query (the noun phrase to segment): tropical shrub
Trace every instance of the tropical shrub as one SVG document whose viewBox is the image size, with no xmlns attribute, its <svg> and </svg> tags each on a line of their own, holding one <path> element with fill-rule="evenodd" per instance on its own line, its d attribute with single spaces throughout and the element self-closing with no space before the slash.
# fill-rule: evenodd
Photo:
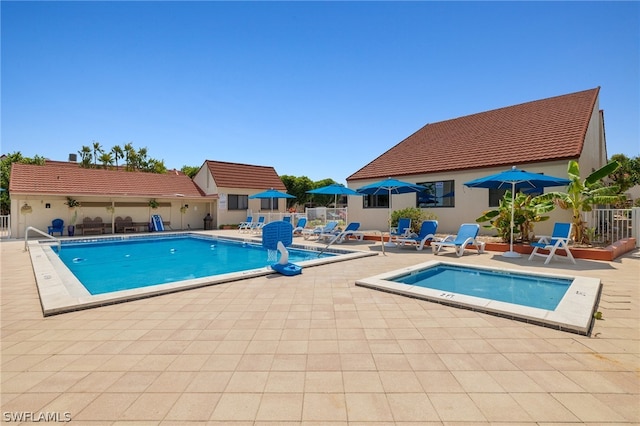
<svg viewBox="0 0 640 426">
<path fill-rule="evenodd" d="M 571 160 L 568 165 L 568 177 L 570 181 L 566 193 L 558 192 L 552 192 L 541 195 L 539 198 L 552 201 L 561 208 L 572 211 L 572 238 L 575 243 L 590 244 L 589 234 L 586 230 L 586 224 L 582 218 L 582 212 L 588 212 L 598 205 L 613 205 L 625 198 L 620 193 L 619 185 L 605 186 L 602 180 L 616 171 L 620 166 L 617 161 L 613 161 L 592 173 L 582 182 L 580 175 L 579 165 L 577 161 Z"/>
<path fill-rule="evenodd" d="M 421 224 L 424 220 L 437 220 L 437 216 L 433 213 L 416 207 L 403 208 L 405 209 L 396 210 L 391 213 L 391 227 L 397 227 L 399 218 L 407 218 L 411 219 L 411 230 L 415 233 L 419 233 Z"/>
<path fill-rule="evenodd" d="M 503 242 L 509 242 L 511 234 L 511 219 L 512 205 L 513 203 L 514 225 L 514 240 L 529 241 L 533 238 L 533 231 L 535 223 L 548 220 L 549 216 L 544 215 L 555 208 L 553 201 L 549 200 L 543 200 L 539 197 L 534 197 L 530 195 L 518 193 L 513 200 L 511 191 L 507 190 L 504 196 L 500 201 L 498 208 L 490 210 L 484 212 L 482 216 L 476 219 L 477 223 L 489 222 L 482 227 L 496 230 Z"/>
</svg>

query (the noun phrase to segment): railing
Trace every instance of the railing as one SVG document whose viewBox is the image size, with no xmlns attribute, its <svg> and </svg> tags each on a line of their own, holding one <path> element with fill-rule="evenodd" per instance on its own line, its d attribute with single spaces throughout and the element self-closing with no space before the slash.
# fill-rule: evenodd
<svg viewBox="0 0 640 426">
<path fill-rule="evenodd" d="M 591 243 L 603 244 L 607 245 L 615 242 L 619 240 L 632 237 L 636 237 L 636 247 L 640 247 L 640 208 L 634 208 L 632 209 L 594 209 L 590 212 L 583 212 L 583 219 L 586 223 L 587 230 L 590 234 Z"/>
<path fill-rule="evenodd" d="M 44 236 L 57 242 L 59 252 L 61 249 L 61 243 L 59 239 L 52 236 L 36 228 L 30 226 L 26 228 L 25 233 L 25 244 L 24 251 L 28 251 L 28 245 L 27 243 L 29 231 L 35 231 L 43 236 Z"/>
<path fill-rule="evenodd" d="M 9 215 L 0 215 L 0 238 L 11 238 L 11 216 Z"/>
<path fill-rule="evenodd" d="M 337 220 L 341 226 L 348 223 L 348 213 L 347 208 L 337 208 L 318 207 L 314 208 L 306 208 L 306 214 L 308 221 L 308 226 L 325 225 L 328 221 Z"/>
</svg>

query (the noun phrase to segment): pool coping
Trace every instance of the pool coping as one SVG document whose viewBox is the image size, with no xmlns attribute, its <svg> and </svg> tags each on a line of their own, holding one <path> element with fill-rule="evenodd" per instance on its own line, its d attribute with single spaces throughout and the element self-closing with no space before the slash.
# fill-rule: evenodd
<svg viewBox="0 0 640 426">
<path fill-rule="evenodd" d="M 443 261 L 434 260 L 361 279 L 356 281 L 356 285 L 452 306 L 481 312 L 584 335 L 589 335 L 594 321 L 593 316 L 599 300 L 601 289 L 601 283 L 599 279 L 588 277 L 543 273 L 519 269 L 493 268 L 477 265 L 464 265 L 466 267 L 519 274 L 526 274 L 550 278 L 572 279 L 572 283 L 554 311 L 530 307 L 488 299 L 390 281 L 392 279 L 419 270 L 440 265 L 455 266 L 459 268 L 460 264 Z"/>
<path fill-rule="evenodd" d="M 91 295 L 54 252 L 50 240 L 28 241 L 28 248 L 44 317 L 48 316 L 134 300 L 214 285 L 277 273 L 268 266 L 260 268 L 168 283 L 96 295 Z M 340 255 L 304 261 L 296 263 L 304 268 L 324 265 L 325 264 L 350 260 L 358 258 L 378 255 L 373 252 L 331 248 L 324 251 Z M 260 242 L 254 238 L 219 236 L 192 232 L 188 234 L 219 240 L 230 240 L 256 244 Z M 289 248 L 303 249 L 318 252 L 322 251 L 323 247 L 293 244 Z M 87 240 L 94 241 L 101 240 L 114 240 L 113 236 L 105 237 L 78 238 L 72 239 L 78 241 Z M 185 233 L 163 233 L 162 236 L 185 235 Z M 131 239 L 123 237 L 117 239 Z"/>
</svg>

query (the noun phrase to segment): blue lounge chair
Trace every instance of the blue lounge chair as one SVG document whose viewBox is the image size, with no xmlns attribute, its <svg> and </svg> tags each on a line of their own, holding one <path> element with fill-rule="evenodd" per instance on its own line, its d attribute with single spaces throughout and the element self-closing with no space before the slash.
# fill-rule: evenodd
<svg viewBox="0 0 640 426">
<path fill-rule="evenodd" d="M 399 218 L 397 227 L 390 229 L 390 241 L 394 243 L 396 239 L 401 238 L 408 238 L 411 234 L 411 218 Z"/>
<path fill-rule="evenodd" d="M 360 222 L 351 222 L 346 226 L 344 230 L 335 230 L 329 233 L 322 233 L 319 238 L 322 239 L 328 239 L 331 243 L 335 242 L 342 243 L 351 237 L 355 237 L 356 239 L 360 241 L 363 239 L 364 235 L 362 232 L 357 232 L 360 226 Z"/>
<path fill-rule="evenodd" d="M 465 249 L 469 246 L 475 246 L 477 249 L 479 254 L 484 252 L 485 243 L 476 240 L 480 225 L 468 223 L 466 224 L 462 224 L 459 229 L 457 235 L 450 235 L 441 240 L 431 242 L 434 254 L 437 255 L 443 247 L 453 247 L 458 257 L 463 256 Z"/>
<path fill-rule="evenodd" d="M 302 217 L 300 218 L 299 218 L 295 227 L 293 230 L 293 235 L 303 234 L 302 233 L 305 228 L 307 222 L 307 218 L 306 217 Z"/>
<path fill-rule="evenodd" d="M 438 223 L 436 220 L 428 220 L 422 222 L 419 234 L 413 234 L 408 237 L 404 238 L 399 238 L 395 240 L 395 243 L 402 246 L 407 245 L 414 245 L 418 251 L 424 248 L 426 241 L 433 241 L 435 238 L 435 234 L 437 229 Z"/>
<path fill-rule="evenodd" d="M 337 226 L 338 222 L 336 221 L 328 221 L 324 227 L 320 226 L 313 229 L 305 229 L 301 232 L 305 240 L 306 240 L 312 237 L 318 238 L 322 235 L 332 233 Z"/>
<path fill-rule="evenodd" d="M 253 220 L 252 216 L 247 216 L 247 217 L 246 221 L 240 223 L 238 227 L 239 232 L 247 232 L 250 230 Z"/>
<path fill-rule="evenodd" d="M 540 236 L 539 242 L 534 242 L 530 244 L 534 248 L 528 260 L 532 260 L 534 256 L 546 257 L 544 264 L 548 264 L 553 257 L 560 254 L 556 251 L 560 249 L 564 250 L 566 258 L 570 259 L 575 264 L 575 260 L 569 249 L 568 244 L 571 235 L 572 223 L 555 223 L 552 236 Z M 548 253 L 538 253 L 539 248 L 540 249 L 548 250 Z"/>
<path fill-rule="evenodd" d="M 60 233 L 60 236 L 62 236 L 64 232 L 64 221 L 61 219 L 57 218 L 52 221 L 52 225 L 48 227 L 48 233 L 53 236 L 54 233 Z"/>
<path fill-rule="evenodd" d="M 265 224 L 265 216 L 259 216 L 257 222 L 252 222 L 250 230 L 254 233 L 258 233 L 261 232 Z"/>
</svg>

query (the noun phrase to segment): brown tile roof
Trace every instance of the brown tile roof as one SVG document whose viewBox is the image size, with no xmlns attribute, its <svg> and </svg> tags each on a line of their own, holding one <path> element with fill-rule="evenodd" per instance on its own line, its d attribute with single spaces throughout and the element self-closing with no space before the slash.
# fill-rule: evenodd
<svg viewBox="0 0 640 426">
<path fill-rule="evenodd" d="M 168 198 L 181 196 L 188 197 L 204 197 L 202 193 L 189 177 L 179 172 L 163 174 L 118 171 L 73 167 L 68 164 L 53 162 L 47 162 L 44 166 L 15 163 L 11 166 L 10 189 L 11 194 L 57 194 L 74 196 L 84 195 L 89 196 L 143 196 Z"/>
<path fill-rule="evenodd" d="M 500 166 L 508 166 L 535 162 L 577 158 L 581 153 L 588 124 L 596 104 L 600 87 L 593 89 L 507 107 L 426 125 L 347 178 L 353 180 L 419 174 Z"/>
<path fill-rule="evenodd" d="M 237 188 L 268 189 L 272 188 L 282 191 L 286 191 L 286 187 L 273 167 L 252 165 L 217 161 L 207 160 L 205 162 L 218 187 Z"/>
</svg>

